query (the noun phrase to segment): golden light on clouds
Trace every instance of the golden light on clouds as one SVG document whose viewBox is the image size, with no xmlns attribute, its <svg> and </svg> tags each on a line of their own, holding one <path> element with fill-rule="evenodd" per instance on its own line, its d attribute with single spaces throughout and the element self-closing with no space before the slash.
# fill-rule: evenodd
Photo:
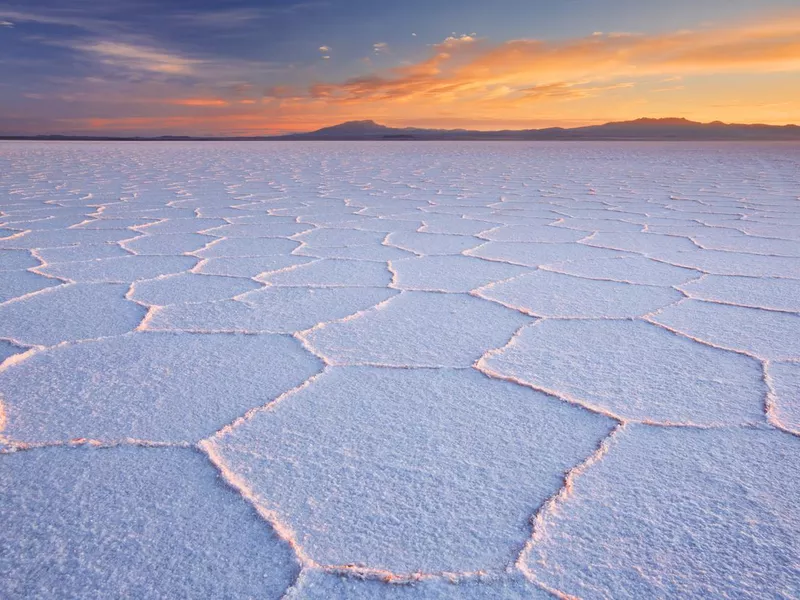
<svg viewBox="0 0 800 600">
<path fill-rule="evenodd" d="M 454 36 L 430 47 L 428 55 L 416 62 L 384 70 L 376 70 L 342 81 L 318 81 L 305 85 L 277 85 L 262 91 L 263 96 L 227 99 L 221 94 L 163 101 L 202 113 L 149 117 L 136 120 L 95 119 L 85 122 L 95 129 L 160 122 L 175 127 L 191 127 L 192 119 L 203 122 L 204 131 L 268 133 L 310 129 L 344 120 L 372 118 L 389 124 L 494 129 L 508 127 L 570 126 L 641 117 L 683 116 L 691 119 L 783 123 L 800 121 L 800 11 L 758 21 L 651 35 L 612 32 L 554 41 L 519 39 L 496 43 L 473 35 Z M 198 66 L 191 61 L 117 44 L 92 49 L 113 62 L 141 64 L 156 72 L 189 72 Z M 328 56 L 330 48 L 322 45 L 318 50 Z"/>
<path fill-rule="evenodd" d="M 207 107 L 219 107 L 228 106 L 232 103 L 224 100 L 212 98 L 187 98 L 183 99 L 178 99 L 170 100 L 170 103 L 177 105 L 184 106 Z"/>
</svg>

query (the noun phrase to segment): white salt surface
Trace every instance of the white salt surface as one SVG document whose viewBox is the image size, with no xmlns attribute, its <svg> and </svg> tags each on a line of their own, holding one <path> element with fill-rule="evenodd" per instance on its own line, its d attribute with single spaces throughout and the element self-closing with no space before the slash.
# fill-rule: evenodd
<svg viewBox="0 0 800 600">
<path fill-rule="evenodd" d="M 363 261 L 348 259 L 327 259 L 313 262 L 288 269 L 260 276 L 260 280 L 276 286 L 340 287 L 380 287 L 387 286 L 391 281 L 391 275 L 386 262 Z"/>
<path fill-rule="evenodd" d="M 255 494 L 270 498 L 270 506 L 304 543 L 304 547 L 315 561 L 328 564 L 361 564 L 402 573 L 502 569 L 514 556 L 528 536 L 529 506 L 539 506 L 562 485 L 562 473 L 588 456 L 613 425 L 613 421 L 525 388 L 486 377 L 472 369 L 393 369 L 362 367 L 332 368 L 304 388 L 283 398 L 274 409 L 256 414 L 234 431 L 210 442 L 212 450 L 224 469 L 247 474 Z"/>
<path fill-rule="evenodd" d="M 14 270 L 3 273 L 2 278 L 3 282 L 3 286 L 0 290 L 0 304 L 42 290 L 58 285 L 61 282 L 57 279 L 47 278 L 36 273 L 24 270 Z"/>
<path fill-rule="evenodd" d="M 792 363 L 773 363 L 768 366 L 767 373 L 772 385 L 774 406 L 772 415 L 776 422 L 799 435 L 800 433 L 800 362 Z"/>
<path fill-rule="evenodd" d="M 105 441 L 131 438 L 173 442 L 196 441 L 229 423 L 251 408 L 261 406 L 286 390 L 298 385 L 320 369 L 320 361 L 303 350 L 297 341 L 288 336 L 268 335 L 241 335 L 137 332 L 121 336 L 58 346 L 35 354 L 26 361 L 7 367 L 0 374 L 7 420 L 5 434 L 25 442 L 42 442 L 83 438 Z"/>
<path fill-rule="evenodd" d="M 206 245 L 215 240 L 212 236 L 189 233 L 175 233 L 173 234 L 151 235 L 145 235 L 120 243 L 124 248 L 136 254 L 143 255 L 179 255 L 202 249 Z"/>
<path fill-rule="evenodd" d="M 496 304 L 464 294 L 455 294 L 416 292 L 405 292 L 353 318 L 322 324 L 304 335 L 307 344 L 332 364 L 367 364 L 402 367 L 406 366 L 431 367 L 469 367 L 488 349 L 501 345 L 521 326 L 531 321 L 530 317 L 506 309 Z"/>
<path fill-rule="evenodd" d="M 526 579 L 521 573 L 493 576 L 475 576 L 458 579 L 450 578 L 433 578 L 417 580 L 399 585 L 386 585 L 383 581 L 372 579 L 361 579 L 309 569 L 304 571 L 295 586 L 286 593 L 285 600 L 401 600 L 423 598 L 427 600 L 548 600 L 552 598 L 551 594 Z"/>
<path fill-rule="evenodd" d="M 488 354 L 478 366 L 486 372 L 509 378 L 603 412 L 608 412 L 626 419 L 669 424 L 696 424 L 703 425 L 756 423 L 763 419 L 763 399 L 766 393 L 761 368 L 757 361 L 738 354 L 728 355 L 655 326 L 634 320 L 588 319 L 549 320 L 524 328 L 505 348 Z"/>
<path fill-rule="evenodd" d="M 407 258 L 414 256 L 409 251 L 388 245 L 365 245 L 336 247 L 324 246 L 313 246 L 305 244 L 293 252 L 296 256 L 305 257 L 312 257 L 322 259 L 346 259 L 377 262 L 384 264 L 388 261 Z"/>
<path fill-rule="evenodd" d="M 82 282 L 116 282 L 123 283 L 151 279 L 164 275 L 180 273 L 192 268 L 199 260 L 189 256 L 162 256 L 130 255 L 119 257 L 90 259 L 84 256 L 81 260 L 70 262 L 47 263 L 41 267 L 37 267 L 36 271 L 45 275 L 69 281 Z"/>
<path fill-rule="evenodd" d="M 124 298 L 129 286 L 125 284 L 101 283 L 72 283 L 48 288 L 41 291 L 4 304 L 0 305 L 0 336 L 30 345 L 54 346 L 62 342 L 120 335 L 135 329 L 145 315 L 146 309 Z"/>
<path fill-rule="evenodd" d="M 800 450 L 800 439 L 778 431 L 738 430 L 684 430 L 630 425 L 604 449 L 605 454 L 576 479 L 568 495 L 542 513 L 526 563 L 535 578 L 567 594 L 583 598 L 733 597 L 756 598 L 796 597 L 798 591 L 797 538 L 800 522 L 797 501 L 800 490 L 800 471 L 791 465 Z"/>
<path fill-rule="evenodd" d="M 746 277 L 707 275 L 701 278 L 678 286 L 684 292 L 693 298 L 754 308 L 762 308 L 775 311 L 800 312 L 800 280 L 760 277 Z"/>
<path fill-rule="evenodd" d="M 524 267 L 486 261 L 466 256 L 426 256 L 416 258 L 404 259 L 390 262 L 390 266 L 395 275 L 393 284 L 397 289 L 410 290 L 457 292 L 468 292 L 476 288 L 526 273 L 528 269 Z"/>
<path fill-rule="evenodd" d="M 559 317 L 620 318 L 641 316 L 683 299 L 682 293 L 668 287 L 633 284 L 622 282 L 590 279 L 562 274 L 539 269 L 509 280 L 489 285 L 477 291 L 479 296 L 532 315 L 542 317 Z"/>
<path fill-rule="evenodd" d="M 0 513 L 4 534 L 0 543 L 4 598 L 187 598 L 200 596 L 222 598 L 280 598 L 300 569 L 290 550 L 247 503 L 219 481 L 215 471 L 205 458 L 191 449 L 130 447 L 105 449 L 79 448 L 45 448 L 3 456 Z"/>
<path fill-rule="evenodd" d="M 207 259 L 201 262 L 193 271 L 199 273 L 210 275 L 222 275 L 234 277 L 243 277 L 254 278 L 262 274 L 282 270 L 287 268 L 312 262 L 312 258 L 290 255 L 279 255 L 275 256 L 255 257 L 232 257 Z"/>
<path fill-rule="evenodd" d="M 685 335 L 717 347 L 748 353 L 761 359 L 792 360 L 800 355 L 800 314 L 715 303 L 689 299 L 664 309 L 653 317 L 653 321 Z"/>
<path fill-rule="evenodd" d="M 800 149 L 790 144 L 540 144 L 0 143 L 0 574 L 3 598 L 217 597 L 302 598 L 795 598 L 799 596 L 800 330 Z"/>
<path fill-rule="evenodd" d="M 258 238 L 232 237 L 230 238 L 217 238 L 205 247 L 195 252 L 195 255 L 204 258 L 229 257 L 250 257 L 269 256 L 289 254 L 301 244 L 288 239 L 272 238 Z"/>
<path fill-rule="evenodd" d="M 129 297 L 137 302 L 148 305 L 166 305 L 199 303 L 232 298 L 263 287 L 251 278 L 209 275 L 190 273 L 182 273 L 173 275 L 168 275 L 154 279 L 138 282 L 132 285 Z"/>
</svg>

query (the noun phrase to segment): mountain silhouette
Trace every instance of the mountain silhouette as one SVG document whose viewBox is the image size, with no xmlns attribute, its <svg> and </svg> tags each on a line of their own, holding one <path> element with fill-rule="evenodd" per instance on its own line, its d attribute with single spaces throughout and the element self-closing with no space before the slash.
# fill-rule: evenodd
<svg viewBox="0 0 800 600">
<path fill-rule="evenodd" d="M 371 120 L 358 120 L 345 122 L 313 131 L 279 136 L 231 136 L 210 137 L 176 136 L 142 137 L 45 135 L 35 136 L 0 136 L 0 139 L 58 140 L 145 140 L 164 141 L 193 140 L 202 141 L 211 140 L 296 141 L 305 140 L 334 141 L 357 140 L 410 140 L 563 141 L 744 141 L 800 141 L 800 125 L 729 124 L 718 121 L 703 123 L 680 118 L 640 118 L 634 120 L 571 128 L 558 127 L 539 129 L 505 130 L 488 131 L 461 129 L 439 129 L 410 127 L 400 128 L 387 126 Z"/>
</svg>

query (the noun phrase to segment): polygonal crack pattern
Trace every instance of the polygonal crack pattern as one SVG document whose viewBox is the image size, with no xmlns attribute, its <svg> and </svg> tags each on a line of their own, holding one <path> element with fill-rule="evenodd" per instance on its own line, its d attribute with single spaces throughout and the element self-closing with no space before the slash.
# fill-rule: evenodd
<svg viewBox="0 0 800 600">
<path fill-rule="evenodd" d="M 618 590 L 625 590 L 625 596 L 643 598 L 668 597 L 781 597 L 799 588 L 796 557 L 800 517 L 795 505 L 800 489 L 798 470 L 786 466 L 800 453 L 800 439 L 779 432 L 748 429 L 687 430 L 632 425 L 612 443 L 607 455 L 577 480 L 568 498 L 543 514 L 526 564 L 543 582 L 576 597 L 601 598 L 616 596 Z M 587 564 L 603 566 L 590 569 L 581 568 Z"/>
<path fill-rule="evenodd" d="M 462 598 L 794 596 L 800 582 L 793 558 L 799 546 L 796 466 L 800 459 L 800 205 L 797 200 L 798 155 L 787 147 L 706 147 L 597 145 L 454 145 L 158 144 L 0 144 L 0 443 L 1 447 L 4 597 L 111 597 Z"/>
<path fill-rule="evenodd" d="M 485 357 L 478 366 L 485 372 L 508 378 L 623 419 L 668 424 L 723 425 L 744 425 L 763 420 L 763 399 L 767 392 L 759 362 L 743 355 L 731 355 L 678 336 L 650 324 L 632 320 L 545 320 L 522 330 L 508 346 Z"/>
<path fill-rule="evenodd" d="M 493 380 L 472 370 L 335 367 L 283 400 L 271 410 L 262 412 L 212 443 L 223 466 L 248 480 L 256 495 L 268 499 L 270 509 L 278 513 L 313 560 L 321 564 L 370 566 L 401 573 L 500 570 L 511 564 L 528 535 L 528 516 L 561 486 L 563 473 L 577 464 L 612 430 L 613 421 L 514 384 Z"/>
<path fill-rule="evenodd" d="M 49 440 L 67 440 L 78 438 L 101 440 L 136 439 L 168 442 L 197 441 L 211 434 L 251 408 L 265 404 L 286 390 L 300 384 L 319 370 L 321 362 L 307 353 L 297 341 L 287 336 L 133 332 L 125 335 L 58 346 L 38 352 L 24 362 L 9 366 L 0 373 L 8 421 L 5 433 L 23 443 L 45 443 Z"/>
</svg>

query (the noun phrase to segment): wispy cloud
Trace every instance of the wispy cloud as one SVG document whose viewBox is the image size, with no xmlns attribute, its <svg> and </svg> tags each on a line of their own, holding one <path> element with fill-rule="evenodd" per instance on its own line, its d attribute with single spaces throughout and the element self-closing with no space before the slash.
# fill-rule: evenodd
<svg viewBox="0 0 800 600">
<path fill-rule="evenodd" d="M 0 19 L 3 19 L 3 23 L 19 24 L 26 23 L 36 23 L 48 25 L 55 25 L 80 29 L 87 31 L 107 32 L 115 26 L 114 22 L 110 20 L 87 16 L 82 12 L 66 10 L 52 10 L 45 12 L 23 11 L 0 7 Z"/>
<path fill-rule="evenodd" d="M 241 28 L 249 24 L 261 25 L 262 21 L 282 15 L 287 15 L 315 9 L 327 6 L 327 2 L 303 2 L 289 3 L 282 6 L 244 7 L 210 10 L 179 11 L 171 14 L 169 18 L 178 23 L 194 27 L 217 28 L 222 29 Z"/>
<path fill-rule="evenodd" d="M 238 28 L 249 23 L 262 20 L 269 15 L 263 10 L 258 8 L 252 8 L 242 7 L 238 8 L 206 11 L 183 12 L 173 13 L 169 19 L 194 27 L 229 28 Z"/>
<path fill-rule="evenodd" d="M 0 20 L 0 27 L 3 27 L 10 28 L 14 26 L 14 23 L 10 21 L 2 20 Z"/>
<path fill-rule="evenodd" d="M 104 64 L 135 71 L 140 71 L 172 75 L 190 75 L 202 61 L 185 57 L 154 48 L 125 43 L 108 41 L 95 41 L 72 45 L 74 49 L 79 50 L 96 57 Z"/>
<path fill-rule="evenodd" d="M 31 40 L 37 40 L 42 44 L 66 48 L 83 54 L 101 64 L 129 71 L 167 75 L 191 75 L 202 61 L 184 56 L 176 52 L 161 48 L 147 36 L 132 33 L 122 24 L 112 19 L 88 16 L 86 10 L 52 9 L 27 12 L 0 8 L 0 17 L 9 19 L 8 23 L 17 24 L 32 23 L 64 27 L 73 31 L 56 36 L 30 36 Z"/>
</svg>

